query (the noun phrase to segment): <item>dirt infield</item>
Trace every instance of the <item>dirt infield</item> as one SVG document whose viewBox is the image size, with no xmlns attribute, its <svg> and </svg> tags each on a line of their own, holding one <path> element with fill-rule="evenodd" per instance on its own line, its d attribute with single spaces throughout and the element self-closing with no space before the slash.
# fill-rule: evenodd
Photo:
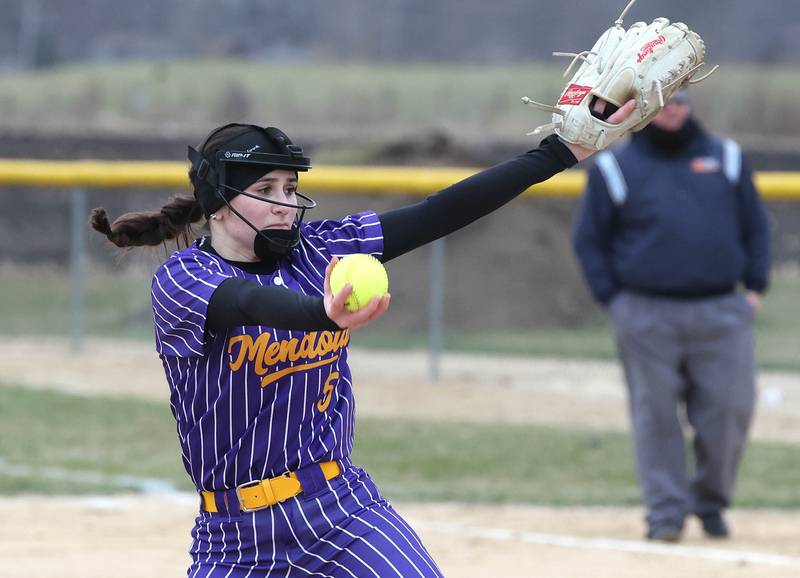
<svg viewBox="0 0 800 578">
<path fill-rule="evenodd" d="M 797 544 L 797 520 L 780 512 L 734 512 L 731 517 L 737 536 L 724 543 L 703 540 L 696 525 L 688 528 L 686 538 L 680 546 L 651 545 L 638 539 L 641 512 L 631 509 L 557 509 L 534 507 L 466 507 L 458 505 L 399 504 L 397 509 L 413 524 L 446 576 L 463 578 L 508 577 L 557 577 L 626 578 L 659 577 L 703 578 L 797 578 L 800 574 L 800 548 Z M 188 565 L 189 530 L 196 506 L 193 495 L 170 496 L 136 496 L 84 498 L 3 498 L 4 522 L 0 527 L 0 555 L 4 559 L 3 578 L 108 578 L 129 578 L 181 576 Z"/>
<path fill-rule="evenodd" d="M 619 368 L 614 362 L 547 359 L 509 358 L 468 354 L 449 354 L 442 359 L 440 381 L 432 384 L 427 376 L 428 358 L 423 352 L 393 353 L 353 350 L 350 358 L 356 390 L 358 416 L 419 417 L 443 420 L 577 425 L 607 430 L 628 430 L 625 393 Z M 62 390 L 91 395 L 130 395 L 167 402 L 168 393 L 161 365 L 150 342 L 89 339 L 82 353 L 72 354 L 66 341 L 54 339 L 0 339 L 1 382 Z M 780 440 L 800 443 L 800 374 L 781 372 L 763 372 L 759 377 L 760 388 L 759 405 L 753 428 L 754 439 Z"/>
<path fill-rule="evenodd" d="M 736 535 L 728 542 L 704 540 L 694 521 L 680 546 L 654 545 L 641 540 L 642 513 L 639 509 L 585 508 L 558 509 L 526 506 L 487 506 L 399 504 L 398 509 L 412 522 L 448 577 L 527 576 L 614 578 L 669 577 L 800 578 L 800 524 L 797 512 L 733 511 L 730 518 Z M 568 425 L 619 430 L 627 429 L 624 392 L 616 364 L 603 362 L 515 359 L 449 354 L 443 361 L 441 382 L 433 384 L 426 379 L 427 356 L 417 353 L 395 354 L 353 351 L 352 362 L 356 383 L 359 415 Z M 183 493 L 92 498 L 50 497 L 2 498 L 4 521 L 0 526 L 0 551 L 3 577 L 128 577 L 184 575 L 188 561 L 189 531 L 196 508 L 195 497 Z M 3 382 L 99 395 L 133 395 L 167 402 L 167 393 L 160 365 L 149 343 L 89 341 L 84 352 L 74 356 L 62 340 L 0 340 L 0 361 Z M 754 430 L 754 437 L 800 443 L 800 374 L 766 373 L 761 376 L 761 397 Z"/>
</svg>

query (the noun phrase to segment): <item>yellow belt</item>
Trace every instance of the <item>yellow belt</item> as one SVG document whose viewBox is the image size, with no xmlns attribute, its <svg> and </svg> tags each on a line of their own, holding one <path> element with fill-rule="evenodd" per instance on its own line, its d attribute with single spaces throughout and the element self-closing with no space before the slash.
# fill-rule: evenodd
<svg viewBox="0 0 800 578">
<path fill-rule="evenodd" d="M 300 494 L 303 490 L 302 486 L 294 471 L 287 474 L 269 479 L 251 481 L 237 487 L 236 492 L 240 505 L 240 510 L 246 512 L 258 510 L 271 506 Z M 201 495 L 202 510 L 211 513 L 218 512 L 216 500 L 216 494 L 224 494 L 225 492 L 217 492 L 202 490 Z M 334 478 L 340 474 L 340 468 L 337 462 L 333 461 L 319 463 L 326 480 Z"/>
</svg>

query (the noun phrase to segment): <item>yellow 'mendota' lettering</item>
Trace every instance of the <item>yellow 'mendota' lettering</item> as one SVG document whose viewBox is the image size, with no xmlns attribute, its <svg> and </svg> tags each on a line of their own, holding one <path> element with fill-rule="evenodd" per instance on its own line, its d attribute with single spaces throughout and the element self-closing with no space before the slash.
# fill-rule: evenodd
<svg viewBox="0 0 800 578">
<path fill-rule="evenodd" d="M 292 354 L 296 354 L 296 347 L 298 343 L 298 340 L 294 338 L 290 340 L 282 340 L 281 342 L 280 357 L 279 355 L 280 361 L 285 362 L 288 360 L 297 361 L 297 357 Z"/>
<path fill-rule="evenodd" d="M 228 352 L 230 354 L 235 344 L 242 343 L 237 359 L 230 363 L 230 367 L 233 371 L 237 371 L 243 363 L 246 355 L 250 363 L 256 359 L 260 362 L 264 355 L 264 351 L 272 335 L 268 333 L 263 333 L 258 336 L 254 344 L 252 337 L 246 334 L 232 337 L 229 341 Z M 267 371 L 265 368 L 262 373 Z"/>
<path fill-rule="evenodd" d="M 255 362 L 253 369 L 258 376 L 262 376 L 262 387 L 285 375 L 318 367 L 331 363 L 339 358 L 338 354 L 325 360 L 291 366 L 270 374 L 270 368 L 281 362 L 294 362 L 321 357 L 339 351 L 349 344 L 349 330 L 336 331 L 308 332 L 301 340 L 294 338 L 271 342 L 272 332 L 261 333 L 254 341 L 252 335 L 244 334 L 229 338 L 228 353 L 232 359 L 229 364 L 232 371 L 238 371 L 247 359 L 250 363 Z M 240 345 L 238 352 L 233 356 L 234 347 Z"/>
<path fill-rule="evenodd" d="M 349 342 L 349 330 L 345 330 L 334 334 L 334 350 L 338 350 L 346 347 Z"/>
<path fill-rule="evenodd" d="M 268 346 L 266 351 L 264 355 L 264 361 L 267 366 L 271 366 L 276 364 L 280 359 L 281 342 L 273 342 Z M 258 370 L 256 374 L 261 375 L 269 370 L 264 368 L 259 374 Z"/>
<path fill-rule="evenodd" d="M 316 352 L 316 356 L 322 356 L 328 353 L 333 350 L 332 346 L 333 342 L 333 336 L 332 332 L 328 331 L 323 331 L 320 335 L 317 345 Z"/>
<path fill-rule="evenodd" d="M 316 336 L 316 332 L 312 332 L 305 335 L 300 343 L 299 354 L 302 358 L 309 359 L 314 357 L 314 343 Z"/>
<path fill-rule="evenodd" d="M 340 357 L 337 355 L 330 358 L 316 362 L 301 365 L 291 366 L 279 371 L 277 371 L 263 377 L 261 383 L 262 388 L 286 375 L 319 367 L 330 364 L 336 361 Z"/>
</svg>

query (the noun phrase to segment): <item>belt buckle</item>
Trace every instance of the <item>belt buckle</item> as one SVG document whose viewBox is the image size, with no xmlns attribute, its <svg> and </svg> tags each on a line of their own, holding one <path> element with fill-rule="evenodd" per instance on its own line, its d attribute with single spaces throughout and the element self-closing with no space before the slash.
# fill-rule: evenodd
<svg viewBox="0 0 800 578">
<path fill-rule="evenodd" d="M 245 513 L 258 511 L 266 508 L 270 506 L 270 504 L 266 503 L 262 506 L 253 508 L 247 508 L 244 503 L 244 500 L 241 494 L 241 489 L 247 489 L 253 487 L 260 486 L 264 480 L 253 480 L 241 484 L 235 488 L 236 495 L 239 502 L 240 511 L 245 512 Z"/>
</svg>

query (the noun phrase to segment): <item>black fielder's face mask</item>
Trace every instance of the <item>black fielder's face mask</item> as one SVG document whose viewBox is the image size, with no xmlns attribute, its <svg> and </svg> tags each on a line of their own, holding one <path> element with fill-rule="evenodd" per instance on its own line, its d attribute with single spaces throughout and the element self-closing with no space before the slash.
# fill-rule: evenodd
<svg viewBox="0 0 800 578">
<path fill-rule="evenodd" d="M 287 256 L 300 241 L 300 227 L 306 210 L 316 207 L 314 200 L 297 192 L 299 203 L 294 204 L 268 199 L 248 193 L 244 190 L 271 170 L 280 169 L 295 171 L 306 171 L 311 168 L 310 159 L 304 156 L 301 147 L 293 144 L 283 132 L 273 127 L 264 128 L 251 125 L 227 125 L 212 132 L 197 149 L 189 147 L 189 155 L 195 174 L 193 181 L 196 195 L 207 217 L 224 206 L 256 232 L 253 249 L 256 256 L 263 261 L 273 260 Z M 244 195 L 266 203 L 281 205 L 296 210 L 295 220 L 290 229 L 259 229 L 231 205 L 230 200 L 238 195 Z M 239 133 L 217 146 L 211 163 L 206 151 L 202 152 L 206 143 L 216 134 L 231 127 Z"/>
<path fill-rule="evenodd" d="M 259 229 L 238 211 L 233 206 L 228 200 L 223 197 L 226 207 L 256 232 L 254 239 L 254 253 L 263 261 L 285 257 L 297 246 L 300 240 L 300 226 L 303 220 L 306 210 L 314 208 L 316 204 L 312 199 L 298 192 L 294 193 L 301 202 L 294 204 L 268 199 L 261 196 L 254 195 L 231 185 L 224 185 L 227 191 L 235 196 L 242 195 L 270 204 L 278 205 L 296 210 L 294 222 L 289 229 Z M 264 175 L 270 169 L 266 169 L 258 178 Z"/>
</svg>

